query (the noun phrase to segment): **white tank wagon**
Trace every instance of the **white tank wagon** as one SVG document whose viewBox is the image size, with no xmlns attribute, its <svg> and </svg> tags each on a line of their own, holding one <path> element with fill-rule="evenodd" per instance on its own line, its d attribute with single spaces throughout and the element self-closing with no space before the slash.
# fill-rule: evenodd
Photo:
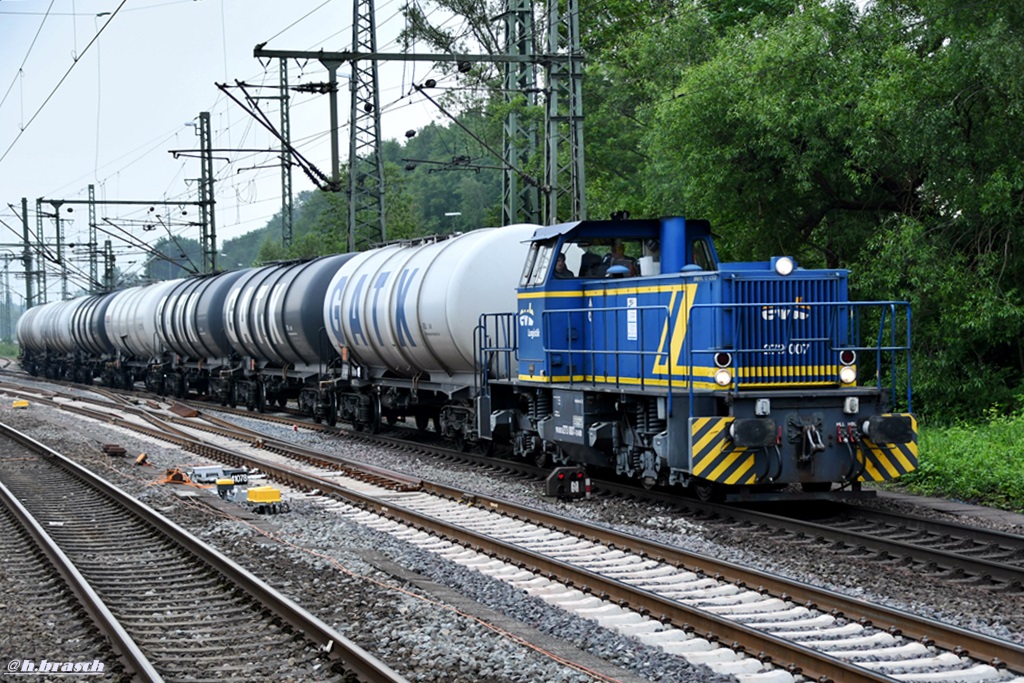
<svg viewBox="0 0 1024 683">
<path fill-rule="evenodd" d="M 101 365 L 99 361 L 113 353 L 114 349 L 105 331 L 103 316 L 112 295 L 95 295 L 41 305 L 28 310 L 19 319 L 16 329 L 16 336 L 23 351 L 26 370 L 33 374 L 42 374 L 51 379 L 66 379 L 88 384 L 92 381 Z"/>
<path fill-rule="evenodd" d="M 228 341 L 224 315 L 224 305 L 231 287 L 250 270 L 240 270 L 193 277 L 180 281 L 163 296 L 159 303 L 156 317 L 158 337 L 169 352 L 168 363 L 158 368 L 154 368 L 152 384 L 157 391 L 175 393 L 183 399 L 192 388 L 202 395 L 208 392 L 210 376 L 219 374 L 232 363 L 233 350 Z"/>
<path fill-rule="evenodd" d="M 472 436 L 468 409 L 477 380 L 477 346 L 473 336 L 483 312 L 516 310 L 516 286 L 529 250 L 529 241 L 537 225 L 517 225 L 500 228 L 485 228 L 453 237 L 394 244 L 358 254 L 339 269 L 328 288 L 323 310 L 323 322 L 332 345 L 344 359 L 341 378 L 353 377 L 373 381 L 374 391 L 337 391 L 323 399 L 329 422 L 340 418 L 358 425 L 375 427 L 382 417 L 390 421 L 412 414 L 421 428 L 433 417 L 442 432 Z"/>
<path fill-rule="evenodd" d="M 103 380 L 109 385 L 131 388 L 136 380 L 147 376 L 150 365 L 161 362 L 166 349 L 157 332 L 158 328 L 157 314 L 161 300 L 179 283 L 180 279 L 127 289 L 115 294 L 107 307 L 104 318 L 107 334 L 115 348 L 117 356 L 112 366 L 107 369 Z"/>
<path fill-rule="evenodd" d="M 71 316 L 71 334 L 77 349 L 84 349 L 87 353 L 97 356 L 108 356 L 116 351 L 107 333 L 104 318 L 107 309 L 115 294 L 109 293 L 86 297 L 80 305 L 74 309 Z"/>
<path fill-rule="evenodd" d="M 323 304 L 328 286 L 340 267 L 353 258 L 354 254 L 340 254 L 299 262 L 282 263 L 249 270 L 235 281 L 227 294 L 224 305 L 225 332 L 228 342 L 241 361 L 228 386 L 221 381 L 214 393 L 234 404 L 241 403 L 262 411 L 269 400 L 282 406 L 290 398 L 297 398 L 301 407 L 313 415 L 319 377 L 337 357 L 323 329 Z"/>
</svg>

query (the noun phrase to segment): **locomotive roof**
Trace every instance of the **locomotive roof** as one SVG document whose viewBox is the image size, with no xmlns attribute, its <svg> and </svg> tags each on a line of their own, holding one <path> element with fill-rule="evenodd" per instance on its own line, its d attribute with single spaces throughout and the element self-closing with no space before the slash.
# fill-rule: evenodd
<svg viewBox="0 0 1024 683">
<path fill-rule="evenodd" d="M 543 241 L 572 233 L 578 236 L 603 237 L 619 237 L 628 234 L 641 238 L 657 238 L 660 234 L 663 219 L 615 219 L 611 220 L 591 220 L 575 221 L 537 228 L 531 238 L 532 242 Z M 710 221 L 695 219 L 686 219 L 686 229 L 690 239 L 710 234 Z"/>
</svg>

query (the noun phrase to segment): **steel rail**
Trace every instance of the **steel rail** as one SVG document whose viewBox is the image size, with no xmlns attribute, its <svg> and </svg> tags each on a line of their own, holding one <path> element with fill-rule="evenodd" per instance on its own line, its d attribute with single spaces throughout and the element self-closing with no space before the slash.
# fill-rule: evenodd
<svg viewBox="0 0 1024 683">
<path fill-rule="evenodd" d="M 892 679 L 876 672 L 832 657 L 824 653 L 629 585 L 458 526 L 448 524 L 395 503 L 380 501 L 372 496 L 353 491 L 325 478 L 206 443 L 188 443 L 186 439 L 114 417 L 111 421 L 180 445 L 186 449 L 225 461 L 231 464 L 257 468 L 278 480 L 303 490 L 316 490 L 347 501 L 354 505 L 421 530 L 430 530 L 438 535 L 549 577 L 560 580 L 646 614 L 657 614 L 663 623 L 674 625 L 687 631 L 698 631 L 708 640 L 723 642 L 737 651 L 752 651 L 761 661 L 771 662 L 795 674 L 801 674 L 822 681 L 881 683 Z M 91 410 L 62 405 L 62 409 L 89 414 Z M 466 500 L 481 500 L 474 497 L 455 492 Z"/>
<path fill-rule="evenodd" d="M 477 494 L 471 496 L 446 485 L 424 481 L 423 487 L 425 491 L 543 525 L 568 534 L 602 543 L 613 543 L 621 549 L 748 587 L 755 586 L 773 595 L 805 603 L 822 611 L 869 621 L 877 628 L 935 644 L 940 647 L 996 665 L 1006 665 L 1015 672 L 1024 673 L 1024 646 L 928 619 L 817 588 L 766 572 L 754 571 L 732 563 L 696 554 L 668 545 L 628 535 L 603 526 L 564 517 L 496 498 Z"/>
</svg>

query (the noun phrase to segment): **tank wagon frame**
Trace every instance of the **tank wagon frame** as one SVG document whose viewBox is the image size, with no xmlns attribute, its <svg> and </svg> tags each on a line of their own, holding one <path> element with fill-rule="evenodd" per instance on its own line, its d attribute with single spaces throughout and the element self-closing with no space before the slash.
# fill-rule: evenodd
<svg viewBox="0 0 1024 683">
<path fill-rule="evenodd" d="M 292 402 L 311 419 L 371 430 L 410 418 L 420 430 L 432 426 L 460 446 L 506 444 L 515 455 L 542 464 L 586 464 L 654 485 L 683 485 L 705 498 L 760 499 L 794 495 L 794 485 L 810 497 L 859 494 L 864 483 L 895 478 L 917 467 L 917 424 L 911 412 L 910 311 L 906 302 L 850 302 L 847 270 L 802 270 L 789 256 L 751 263 L 720 263 L 708 222 L 674 217 L 656 220 L 583 221 L 552 226 L 519 225 L 387 244 L 361 253 L 338 255 L 178 280 L 36 307 L 25 312 L 16 329 L 26 370 L 52 378 L 132 388 L 139 380 L 150 390 L 182 397 L 195 393 L 224 404 L 260 411 Z"/>
</svg>

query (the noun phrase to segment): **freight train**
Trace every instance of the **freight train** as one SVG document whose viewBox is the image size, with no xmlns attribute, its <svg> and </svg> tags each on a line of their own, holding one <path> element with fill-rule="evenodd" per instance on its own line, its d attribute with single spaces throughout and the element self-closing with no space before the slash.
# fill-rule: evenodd
<svg viewBox="0 0 1024 683">
<path fill-rule="evenodd" d="M 23 367 L 33 374 L 131 389 L 141 382 L 151 391 L 183 397 L 194 394 L 228 405 L 262 411 L 291 404 L 314 420 L 374 431 L 406 419 L 423 431 L 432 427 L 461 447 L 502 445 L 514 455 L 546 466 L 580 464 L 640 480 L 647 486 L 685 486 L 701 497 L 739 500 L 867 494 L 861 485 L 900 477 L 917 466 L 917 423 L 911 411 L 910 312 L 907 302 L 850 302 L 846 269 L 803 269 L 789 256 L 758 262 L 719 262 L 708 221 L 670 217 L 650 220 L 581 221 L 550 226 L 516 225 L 386 244 L 366 251 L 187 278 L 38 306 L 25 312 L 16 326 Z"/>
</svg>

